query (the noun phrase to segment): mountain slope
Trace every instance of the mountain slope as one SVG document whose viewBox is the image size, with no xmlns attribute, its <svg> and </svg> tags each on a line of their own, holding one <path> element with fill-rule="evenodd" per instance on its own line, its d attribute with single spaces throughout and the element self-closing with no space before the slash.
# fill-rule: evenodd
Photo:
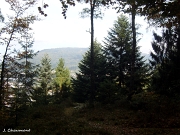
<svg viewBox="0 0 180 135">
<path fill-rule="evenodd" d="M 32 62 L 36 64 L 40 64 L 40 62 L 42 58 L 45 55 L 43 54 L 48 54 L 51 59 L 51 62 L 52 68 L 56 68 L 56 67 L 58 63 L 60 58 L 63 58 L 65 61 L 65 66 L 69 68 L 70 70 L 77 71 L 78 69 L 78 63 L 82 60 L 83 56 L 88 49 L 89 48 L 56 48 L 52 49 L 46 49 L 39 52 L 37 56 L 35 56 Z"/>
</svg>

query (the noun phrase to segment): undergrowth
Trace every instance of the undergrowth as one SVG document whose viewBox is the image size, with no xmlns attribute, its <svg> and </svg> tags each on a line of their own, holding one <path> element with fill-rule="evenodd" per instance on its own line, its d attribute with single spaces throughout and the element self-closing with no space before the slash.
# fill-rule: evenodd
<svg viewBox="0 0 180 135">
<path fill-rule="evenodd" d="M 31 133 L 23 133 L 21 134 L 42 135 L 50 135 L 92 135 L 122 135 L 120 134 L 129 135 L 178 135 L 180 132 L 180 113 L 179 100 L 170 100 L 169 98 L 156 95 L 152 93 L 142 94 L 134 95 L 131 102 L 127 101 L 123 99 L 116 102 L 112 105 L 103 105 L 96 103 L 94 109 L 86 107 L 77 108 L 75 103 L 63 103 L 58 105 L 54 105 L 40 106 L 30 108 L 22 114 L 18 122 L 18 126 L 12 128 L 17 129 L 31 129 Z M 14 134 L 13 132 L 9 134 Z"/>
</svg>

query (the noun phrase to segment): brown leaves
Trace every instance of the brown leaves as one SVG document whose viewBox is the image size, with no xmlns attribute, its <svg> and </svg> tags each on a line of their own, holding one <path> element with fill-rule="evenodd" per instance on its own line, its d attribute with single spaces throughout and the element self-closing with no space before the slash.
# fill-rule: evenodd
<svg viewBox="0 0 180 135">
<path fill-rule="evenodd" d="M 23 28 L 29 28 L 29 24 L 26 19 L 22 18 L 15 18 L 13 26 L 15 29 L 20 28 L 18 29 Z"/>
</svg>

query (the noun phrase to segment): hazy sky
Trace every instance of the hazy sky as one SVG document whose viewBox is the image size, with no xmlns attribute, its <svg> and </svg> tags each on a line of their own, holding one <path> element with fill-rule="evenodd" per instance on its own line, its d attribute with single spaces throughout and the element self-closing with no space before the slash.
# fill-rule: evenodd
<svg viewBox="0 0 180 135">
<path fill-rule="evenodd" d="M 44 2 L 49 4 L 49 7 L 45 9 L 45 13 L 49 15 L 46 17 L 41 16 L 42 20 L 38 22 L 35 22 L 32 26 L 34 34 L 34 37 L 35 41 L 33 49 L 38 50 L 53 48 L 68 47 L 89 47 L 90 45 L 90 34 L 86 31 L 90 29 L 90 18 L 86 18 L 84 19 L 80 18 L 79 12 L 81 12 L 84 7 L 89 7 L 89 5 L 87 4 L 79 4 L 74 7 L 70 7 L 70 8 L 67 12 L 67 19 L 64 19 L 62 14 L 61 3 L 57 0 L 44 0 Z M 102 41 L 107 35 L 107 31 L 111 28 L 112 28 L 114 22 L 119 14 L 117 14 L 115 10 L 109 9 L 105 9 L 103 19 L 97 19 L 94 21 L 95 31 L 95 37 L 98 41 L 102 43 Z M 151 28 L 147 30 L 147 24 L 142 17 L 136 17 L 136 23 L 140 24 L 141 26 L 138 32 L 144 34 L 140 37 L 142 38 L 138 45 L 142 46 L 141 49 L 142 52 L 149 53 L 151 48 L 152 35 L 152 31 L 156 29 Z M 4 2 L 1 0 L 0 7 L 2 12 L 4 16 L 9 13 L 8 8 L 9 10 L 8 4 Z M 38 13 L 37 7 L 43 4 L 38 4 L 34 9 L 34 13 Z M 130 17 L 129 15 L 126 16 Z"/>
</svg>

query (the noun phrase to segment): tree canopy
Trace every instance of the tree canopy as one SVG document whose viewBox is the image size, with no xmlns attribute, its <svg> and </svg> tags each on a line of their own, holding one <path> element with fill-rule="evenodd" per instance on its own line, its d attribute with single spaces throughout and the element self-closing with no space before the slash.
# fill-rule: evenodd
<svg viewBox="0 0 180 135">
<path fill-rule="evenodd" d="M 153 52 L 151 52 L 151 55 L 152 59 L 150 62 L 153 68 L 154 68 L 154 72 L 152 80 L 152 89 L 158 93 L 163 94 L 169 96 L 173 96 L 179 93 L 179 86 L 180 88 L 179 81 L 180 81 L 179 76 L 179 72 L 180 66 L 179 62 L 180 54 L 180 32 L 179 28 L 174 29 L 170 28 L 171 29 L 167 29 L 163 30 L 162 35 L 163 36 L 160 36 L 155 33 L 154 34 L 154 41 L 152 42 Z"/>
</svg>

